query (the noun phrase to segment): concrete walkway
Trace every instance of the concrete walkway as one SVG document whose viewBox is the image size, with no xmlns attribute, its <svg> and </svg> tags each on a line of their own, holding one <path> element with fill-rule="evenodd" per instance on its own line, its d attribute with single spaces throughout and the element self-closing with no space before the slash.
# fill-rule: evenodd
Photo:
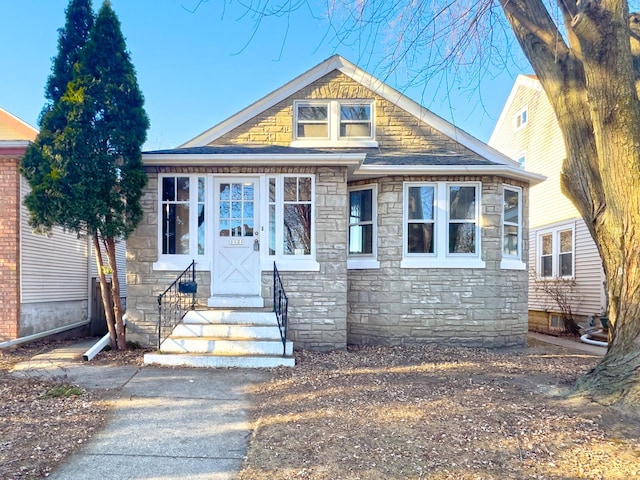
<svg viewBox="0 0 640 480">
<path fill-rule="evenodd" d="M 65 376 L 68 381 L 88 389 L 103 389 L 112 406 L 105 426 L 47 478 L 58 480 L 120 480 L 124 479 L 165 480 L 173 479 L 198 480 L 223 480 L 236 478 L 246 451 L 250 428 L 247 410 L 250 405 L 250 393 L 270 378 L 269 372 L 252 370 L 166 368 L 92 365 L 82 362 L 81 356 L 88 348 L 87 343 L 78 345 L 37 356 L 16 366 L 13 374 L 48 378 Z"/>
<path fill-rule="evenodd" d="M 600 356 L 604 356 L 607 350 L 606 347 L 592 345 L 584 343 L 576 339 L 565 337 L 559 337 L 533 332 L 529 332 L 528 337 L 542 342 L 554 345 L 592 355 Z"/>
</svg>

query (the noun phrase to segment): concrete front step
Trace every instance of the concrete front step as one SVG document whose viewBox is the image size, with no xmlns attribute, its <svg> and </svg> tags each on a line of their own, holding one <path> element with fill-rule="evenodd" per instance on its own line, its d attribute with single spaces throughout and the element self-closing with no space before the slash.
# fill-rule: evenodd
<svg viewBox="0 0 640 480">
<path fill-rule="evenodd" d="M 189 310 L 182 320 L 182 324 L 223 324 L 227 325 L 231 324 L 252 325 L 277 325 L 277 321 L 273 311 L 267 310 L 243 310 L 214 309 L 210 310 Z"/>
<path fill-rule="evenodd" d="M 225 355 L 281 355 L 283 352 L 283 345 L 281 339 L 263 339 L 259 338 L 245 339 L 214 338 L 208 337 L 176 337 L 172 335 L 162 342 L 160 349 L 163 353 L 205 353 Z M 293 352 L 293 346 L 292 342 L 287 341 L 285 354 L 290 356 Z"/>
<path fill-rule="evenodd" d="M 209 324 L 181 323 L 174 328 L 171 337 L 207 337 L 226 338 L 245 339 L 260 338 L 265 339 L 280 340 L 281 336 L 279 328 L 275 325 L 247 324 L 248 325 L 236 324 Z"/>
<path fill-rule="evenodd" d="M 144 365 L 181 366 L 208 368 L 272 368 L 281 366 L 290 367 L 295 366 L 295 359 L 292 355 L 284 357 L 280 355 L 227 355 L 195 354 L 191 353 L 175 354 L 150 353 L 144 355 Z"/>
</svg>

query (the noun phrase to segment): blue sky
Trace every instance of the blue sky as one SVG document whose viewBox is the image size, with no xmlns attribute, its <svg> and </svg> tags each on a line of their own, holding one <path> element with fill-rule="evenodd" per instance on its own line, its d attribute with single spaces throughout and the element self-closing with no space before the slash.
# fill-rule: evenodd
<svg viewBox="0 0 640 480">
<path fill-rule="evenodd" d="M 238 0 L 212 0 L 203 3 L 192 13 L 199 0 L 111 0 L 112 5 L 121 22 L 128 49 L 137 72 L 138 82 L 146 100 L 145 106 L 151 122 L 145 150 L 175 147 L 225 119 L 336 53 L 341 55 L 381 79 L 388 73 L 377 70 L 376 54 L 363 53 L 355 46 L 340 45 L 331 35 L 326 35 L 329 23 L 320 15 L 312 16 L 306 8 L 287 16 L 264 18 L 256 33 L 255 19 L 238 4 Z M 57 47 L 58 29 L 63 26 L 67 0 L 0 0 L 0 106 L 35 127 L 44 102 L 43 90 Z M 395 75 L 385 81 L 437 114 L 483 141 L 487 141 L 518 73 L 531 73 L 512 70 L 489 72 L 472 94 L 449 79 L 450 93 L 436 85 L 442 85 L 441 78 L 425 86 L 398 88 L 407 81 Z M 96 11 L 102 2 L 94 1 Z M 381 45 L 377 53 L 384 53 Z"/>
</svg>

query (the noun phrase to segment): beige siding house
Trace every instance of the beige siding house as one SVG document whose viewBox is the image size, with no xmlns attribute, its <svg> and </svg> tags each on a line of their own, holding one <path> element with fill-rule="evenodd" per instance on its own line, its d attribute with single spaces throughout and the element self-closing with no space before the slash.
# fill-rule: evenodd
<svg viewBox="0 0 640 480">
<path fill-rule="evenodd" d="M 517 163 L 440 118 L 341 57 L 334 56 L 178 148 L 142 154 L 149 181 L 143 201 L 146 212 L 144 221 L 128 239 L 128 336 L 146 344 L 154 344 L 157 333 L 157 297 L 192 260 L 196 260 L 198 309 L 272 308 L 274 268 L 276 264 L 289 299 L 288 339 L 298 348 L 320 350 L 341 349 L 350 344 L 405 344 L 428 342 L 493 347 L 524 344 L 527 330 L 528 187 L 544 178 L 519 168 Z"/>
<path fill-rule="evenodd" d="M 603 270 L 597 248 L 577 210 L 561 190 L 560 179 L 562 164 L 566 156 L 564 141 L 551 106 L 538 80 L 532 76 L 519 75 L 489 141 L 489 145 L 521 163 L 526 171 L 540 172 L 547 177 L 546 181 L 530 188 L 530 211 L 529 256 L 530 260 L 529 305 L 529 323 L 531 329 L 541 331 L 556 331 L 562 328 L 562 324 L 558 322 L 561 310 L 548 291 L 549 286 L 564 293 L 569 300 L 574 313 L 581 322 L 606 310 Z"/>
<path fill-rule="evenodd" d="M 92 317 L 91 304 L 91 281 L 95 273 L 94 258 L 87 240 L 55 226 L 49 235 L 35 234 L 29 224 L 29 214 L 22 202 L 29 188 L 26 181 L 19 173 L 20 161 L 29 143 L 34 140 L 38 131 L 5 110 L 0 109 L 0 192 L 5 210 L 0 219 L 0 280 L 2 287 L 0 294 L 0 344 L 48 335 L 88 325 Z M 123 244 L 120 248 L 120 257 L 124 263 L 125 248 Z M 124 284 L 126 269 L 123 262 L 121 276 Z"/>
</svg>

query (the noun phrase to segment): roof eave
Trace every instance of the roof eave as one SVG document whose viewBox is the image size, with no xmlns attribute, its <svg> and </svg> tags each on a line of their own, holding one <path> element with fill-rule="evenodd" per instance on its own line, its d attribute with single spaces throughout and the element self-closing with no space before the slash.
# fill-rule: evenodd
<svg viewBox="0 0 640 480">
<path fill-rule="evenodd" d="M 353 178 L 372 176 L 405 175 L 495 175 L 524 182 L 532 186 L 542 182 L 547 179 L 544 176 L 506 165 L 448 165 L 444 166 L 434 165 L 362 165 L 353 172 Z"/>
<path fill-rule="evenodd" d="M 353 166 L 360 165 L 366 157 L 366 153 L 350 154 L 341 153 L 337 154 L 256 154 L 252 153 L 244 154 L 142 154 L 142 161 L 144 166 L 226 166 L 236 164 L 240 164 L 244 166 L 313 166 L 322 165 Z"/>
</svg>

